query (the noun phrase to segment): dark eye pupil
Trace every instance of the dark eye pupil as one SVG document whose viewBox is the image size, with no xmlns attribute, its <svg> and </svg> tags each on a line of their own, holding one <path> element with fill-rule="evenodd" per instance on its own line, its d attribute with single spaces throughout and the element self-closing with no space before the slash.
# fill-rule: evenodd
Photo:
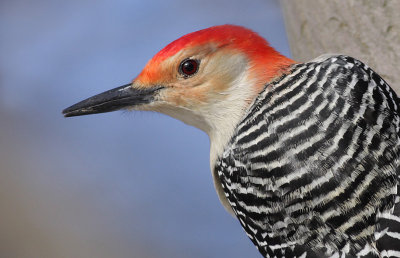
<svg viewBox="0 0 400 258">
<path fill-rule="evenodd" d="M 197 72 L 198 66 L 198 62 L 195 60 L 190 59 L 185 61 L 181 64 L 181 70 L 183 74 L 188 75 L 192 75 Z"/>
</svg>

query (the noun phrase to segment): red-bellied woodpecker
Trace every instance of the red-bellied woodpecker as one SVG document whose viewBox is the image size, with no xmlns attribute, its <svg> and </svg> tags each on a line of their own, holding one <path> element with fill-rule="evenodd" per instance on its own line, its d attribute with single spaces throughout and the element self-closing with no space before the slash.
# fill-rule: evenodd
<svg viewBox="0 0 400 258">
<path fill-rule="evenodd" d="M 132 83 L 100 94 L 73 105 L 62 112 L 66 117 L 106 112 L 122 109 L 151 110 L 167 114 L 205 131 L 209 136 L 211 145 L 210 160 L 215 187 L 223 206 L 237 218 L 249 237 L 263 255 L 269 257 L 400 257 L 400 210 L 398 191 L 399 171 L 399 98 L 382 78 L 366 65 L 351 57 L 340 55 L 324 55 L 306 63 L 296 63 L 275 51 L 266 41 L 254 32 L 239 26 L 224 25 L 213 27 L 188 34 L 169 44 L 152 58 Z"/>
</svg>

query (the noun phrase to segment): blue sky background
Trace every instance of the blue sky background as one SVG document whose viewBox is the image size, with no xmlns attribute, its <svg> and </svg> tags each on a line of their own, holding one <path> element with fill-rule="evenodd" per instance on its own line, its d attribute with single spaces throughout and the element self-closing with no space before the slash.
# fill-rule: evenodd
<svg viewBox="0 0 400 258">
<path fill-rule="evenodd" d="M 214 25 L 230 23 L 246 26 L 258 32 L 270 41 L 271 45 L 284 54 L 290 55 L 280 8 L 277 1 L 267 0 L 244 1 L 240 0 L 183 0 L 163 1 L 101 0 L 97 1 L 81 0 L 61 1 L 39 0 L 2 0 L 0 4 L 0 222 L 0 257 L 83 257 L 261 257 L 234 218 L 224 210 L 213 187 L 209 164 L 209 141 L 206 134 L 181 122 L 160 114 L 141 112 L 120 112 L 65 119 L 61 114 L 62 109 L 92 95 L 130 82 L 154 54 L 171 41 L 187 33 Z"/>
</svg>

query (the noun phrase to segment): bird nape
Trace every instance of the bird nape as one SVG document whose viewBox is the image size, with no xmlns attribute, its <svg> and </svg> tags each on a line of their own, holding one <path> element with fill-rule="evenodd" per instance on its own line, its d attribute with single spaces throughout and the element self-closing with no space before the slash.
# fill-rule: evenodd
<svg viewBox="0 0 400 258">
<path fill-rule="evenodd" d="M 137 77 L 129 84 L 97 95 L 63 110 L 65 117 L 107 112 L 121 109 L 157 111 L 179 119 L 206 132 L 210 139 L 210 164 L 217 193 L 224 207 L 237 218 L 250 239 L 264 257 L 400 257 L 400 208 L 398 190 L 399 172 L 399 122 L 399 100 L 396 94 L 381 77 L 361 61 L 342 55 L 325 55 L 305 63 L 297 63 L 274 50 L 264 39 L 254 32 L 240 26 L 221 25 L 190 33 L 169 44 L 152 58 Z"/>
</svg>

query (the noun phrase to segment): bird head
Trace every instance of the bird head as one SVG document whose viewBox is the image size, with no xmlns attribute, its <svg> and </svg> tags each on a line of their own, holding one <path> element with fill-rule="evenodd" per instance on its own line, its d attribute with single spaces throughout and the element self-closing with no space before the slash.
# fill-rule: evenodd
<svg viewBox="0 0 400 258">
<path fill-rule="evenodd" d="M 218 176 L 214 170 L 215 161 L 221 154 L 232 135 L 235 128 L 258 94 L 275 78 L 279 76 L 294 62 L 277 52 L 261 37 L 256 33 L 243 27 L 231 25 L 223 25 L 209 28 L 188 34 L 172 42 L 156 54 L 146 65 L 142 71 L 131 83 L 102 93 L 82 101 L 64 110 L 63 113 L 66 117 L 108 112 L 121 109 L 157 111 L 169 115 L 206 132 L 210 139 L 210 162 L 215 188 L 224 207 L 232 214 L 234 214 L 224 194 Z"/>
<path fill-rule="evenodd" d="M 188 34 L 172 42 L 156 54 L 146 65 L 140 74 L 129 84 L 102 93 L 80 102 L 64 110 L 63 114 L 67 117 L 114 111 L 119 109 L 156 111 L 167 114 L 199 128 L 211 135 L 217 130 L 224 130 L 239 119 L 257 95 L 269 81 L 283 72 L 283 68 L 294 62 L 283 56 L 276 51 L 261 37 L 253 31 L 239 26 L 229 25 L 223 25 L 205 29 Z"/>
</svg>

